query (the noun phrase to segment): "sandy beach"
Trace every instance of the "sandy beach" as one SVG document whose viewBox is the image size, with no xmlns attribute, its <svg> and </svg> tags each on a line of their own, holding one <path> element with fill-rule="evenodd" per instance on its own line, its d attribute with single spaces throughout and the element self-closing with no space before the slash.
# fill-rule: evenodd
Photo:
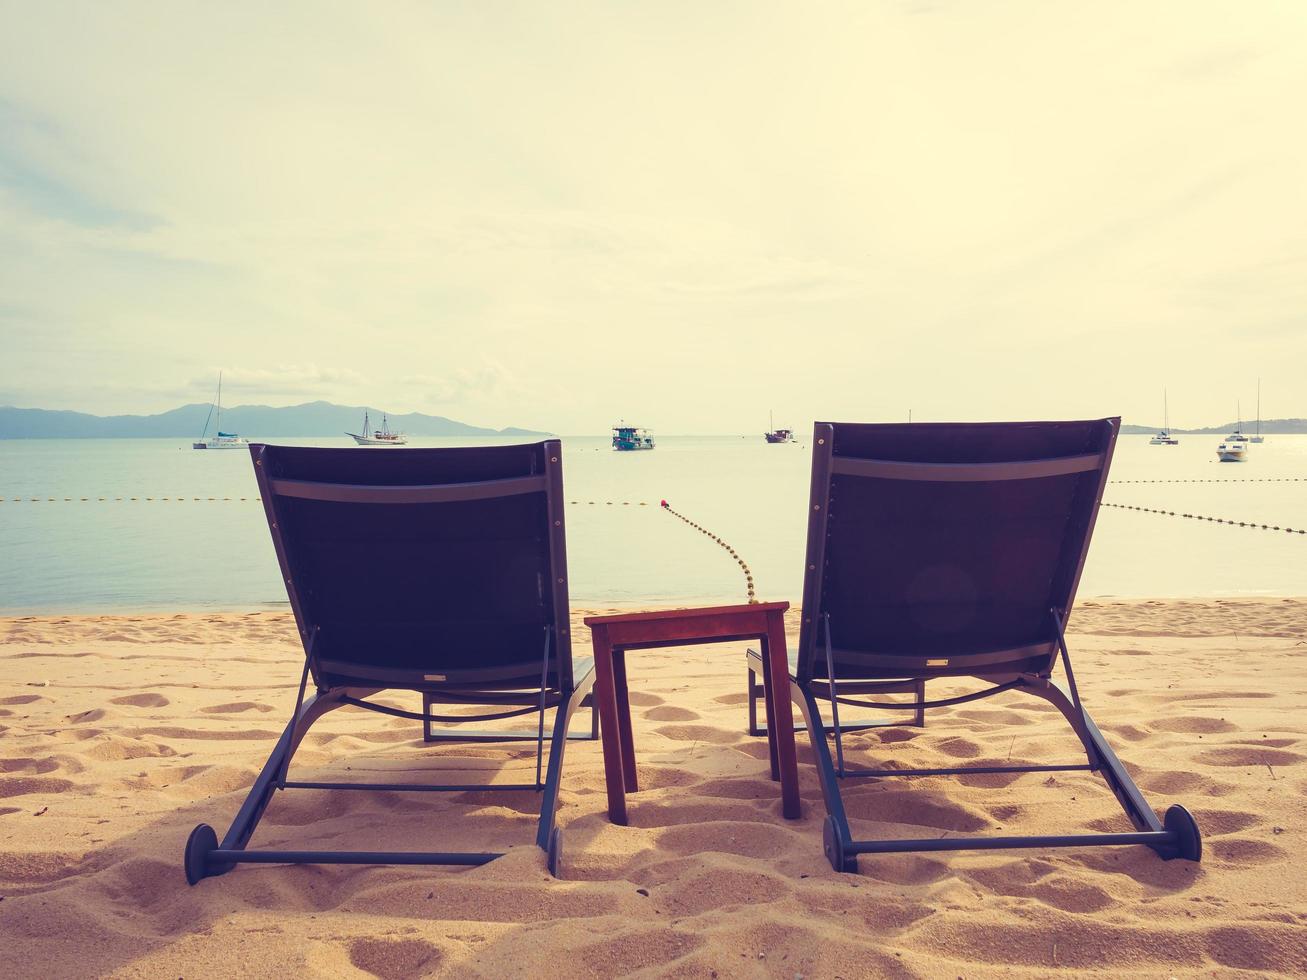
<svg viewBox="0 0 1307 980">
<path fill-rule="evenodd" d="M 0 622 L 0 974 L 58 976 L 606 976 L 635 973 L 696 977 L 1043 976 L 1058 968 L 1118 976 L 1307 974 L 1307 719 L 1307 599 L 1083 602 L 1071 622 L 1078 679 L 1087 705 L 1155 807 L 1188 805 L 1204 830 L 1204 862 L 1163 861 L 1144 848 L 863 856 L 858 876 L 834 874 L 821 854 L 822 807 L 805 739 L 799 736 L 803 819 L 783 820 L 764 741 L 745 734 L 743 644 L 631 654 L 630 668 L 641 792 L 630 797 L 631 827 L 607 823 L 600 746 L 586 741 L 569 746 L 559 819 L 565 835 L 564 880 L 551 880 L 532 838 L 539 799 L 531 795 L 284 792 L 273 802 L 253 844 L 313 847 L 491 849 L 513 845 L 509 855 L 478 869 L 247 866 L 188 888 L 181 866 L 183 844 L 196 822 L 224 831 L 291 712 L 302 657 L 290 616 L 283 613 L 10 618 Z M 848 787 L 847 808 L 864 836 L 1130 829 L 1104 784 L 1090 773 L 921 778 Z M 1082 760 L 1078 744 L 1051 706 L 1007 695 L 929 714 L 927 728 L 890 727 L 849 737 L 851 761 L 908 767 Z M 531 778 L 533 746 L 426 746 L 416 723 L 347 709 L 330 714 L 312 730 L 294 763 L 300 776 L 342 779 L 453 768 L 479 780 Z M 589 646 L 575 610 L 578 653 Z"/>
</svg>

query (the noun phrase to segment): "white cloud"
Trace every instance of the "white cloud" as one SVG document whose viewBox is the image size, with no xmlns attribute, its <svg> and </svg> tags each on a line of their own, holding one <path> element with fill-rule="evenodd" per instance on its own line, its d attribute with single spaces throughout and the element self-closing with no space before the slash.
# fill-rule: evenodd
<svg viewBox="0 0 1307 980">
<path fill-rule="evenodd" d="M 1163 382 L 1196 420 L 1221 420 L 1237 392 L 1253 386 L 1211 351 L 1235 341 L 1272 392 L 1298 389 L 1294 365 L 1307 359 L 1307 332 L 1297 330 L 1307 279 L 1307 136 L 1297 119 L 1307 98 L 1307 14 L 1290 4 L 1243 10 L 1166 0 L 1148 8 L 945 4 L 924 5 L 558 6 L 400 5 L 372 8 L 53 5 L 12 6 L 0 37 L 0 271 L 0 392 L 25 403 L 99 411 L 153 411 L 211 390 L 218 366 L 243 400 L 317 398 L 444 411 L 475 422 L 597 432 L 616 414 L 640 415 L 664 432 L 755 428 L 767 385 L 785 416 L 897 417 L 909 402 L 934 418 L 1120 413 L 1151 418 Z"/>
</svg>

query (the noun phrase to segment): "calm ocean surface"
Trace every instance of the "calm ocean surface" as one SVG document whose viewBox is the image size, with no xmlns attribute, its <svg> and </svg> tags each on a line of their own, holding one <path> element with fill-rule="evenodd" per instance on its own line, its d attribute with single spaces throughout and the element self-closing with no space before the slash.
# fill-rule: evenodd
<svg viewBox="0 0 1307 980">
<path fill-rule="evenodd" d="M 237 610 L 285 607 L 286 600 L 246 451 L 196 452 L 183 440 L 0 440 L 0 613 L 169 610 Z M 759 598 L 800 600 L 810 457 L 807 444 L 770 446 L 755 437 L 660 437 L 655 452 L 613 453 L 606 437 L 564 437 L 568 545 L 574 604 L 744 600 L 744 576 L 721 548 L 659 509 L 660 499 L 727 540 L 753 568 Z M 1081 587 L 1081 596 L 1174 596 L 1307 595 L 1307 537 L 1104 508 Z M 1148 447 L 1146 437 L 1120 437 L 1112 480 L 1278 480 L 1297 477 L 1299 482 L 1113 483 L 1105 501 L 1301 528 L 1307 520 L 1307 436 L 1271 436 L 1241 465 L 1215 462 L 1216 437 L 1182 436 L 1179 447 Z M 416 446 L 483 445 L 487 440 L 415 439 Z M 298 444 L 343 446 L 343 440 L 308 439 Z"/>
</svg>

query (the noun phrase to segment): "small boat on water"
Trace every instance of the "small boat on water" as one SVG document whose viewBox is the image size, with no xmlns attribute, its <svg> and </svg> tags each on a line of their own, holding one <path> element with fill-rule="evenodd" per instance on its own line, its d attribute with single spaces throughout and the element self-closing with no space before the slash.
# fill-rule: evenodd
<svg viewBox="0 0 1307 980">
<path fill-rule="evenodd" d="M 616 451 L 654 450 L 655 442 L 652 432 L 646 428 L 628 425 L 620 420 L 618 424 L 612 427 L 612 447 Z"/>
<path fill-rule="evenodd" d="M 792 443 L 794 440 L 793 430 L 786 428 L 778 429 L 774 427 L 774 417 L 769 412 L 769 430 L 763 435 L 768 444 L 777 444 Z"/>
<path fill-rule="evenodd" d="M 235 449 L 248 448 L 249 441 L 234 433 L 228 433 L 221 431 L 221 410 L 222 374 L 220 370 L 216 400 L 211 405 L 200 439 L 192 444 L 192 448 L 196 450 L 225 449 Z M 215 436 L 205 439 L 208 430 L 209 422 L 213 416 L 216 408 Z"/>
<path fill-rule="evenodd" d="M 1179 440 L 1170 435 L 1169 424 L 1169 407 L 1167 401 L 1167 396 L 1164 389 L 1164 425 L 1161 431 L 1155 434 L 1149 441 L 1149 445 L 1179 445 Z"/>
<path fill-rule="evenodd" d="M 359 446 L 404 446 L 407 441 L 407 435 L 401 432 L 390 432 L 387 417 L 383 413 L 383 425 L 379 430 L 370 431 L 370 420 L 366 410 L 361 434 L 346 432 Z"/>
<path fill-rule="evenodd" d="M 1233 434 L 1239 436 L 1238 441 L 1231 436 L 1226 438 L 1217 448 L 1218 461 L 1223 462 L 1244 462 L 1247 457 L 1247 439 L 1237 432 Z"/>
</svg>

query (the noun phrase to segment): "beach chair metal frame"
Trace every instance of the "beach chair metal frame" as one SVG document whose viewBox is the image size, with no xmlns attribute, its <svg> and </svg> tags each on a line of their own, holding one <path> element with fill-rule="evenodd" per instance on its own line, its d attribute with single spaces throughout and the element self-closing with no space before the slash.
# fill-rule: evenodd
<svg viewBox="0 0 1307 980">
<path fill-rule="evenodd" d="M 562 836 L 556 824 L 562 765 L 571 722 L 578 708 L 590 705 L 594 677 L 592 661 L 572 662 L 569 632 L 560 442 L 553 439 L 540 444 L 545 462 L 543 474 L 499 480 L 387 486 L 278 480 L 264 466 L 268 446 L 251 445 L 256 477 L 276 552 L 306 654 L 292 717 L 220 844 L 212 827 L 201 823 L 191 833 L 183 856 L 188 883 L 227 873 L 240 863 L 296 864 L 482 865 L 506 852 L 372 851 L 246 849 L 268 805 L 278 791 L 296 789 L 464 793 L 482 791 L 538 792 L 543 794 L 535 842 L 545 853 L 550 874 L 559 875 Z M 320 683 L 313 645 L 321 627 L 311 621 L 300 602 L 281 527 L 278 499 L 289 496 L 348 503 L 426 503 L 474 500 L 532 492 L 544 492 L 548 519 L 551 600 L 556 619 L 542 630 L 539 686 L 523 689 L 521 677 L 496 677 L 496 670 L 466 670 L 426 676 L 420 683 L 397 681 L 372 685 L 336 685 Z M 422 722 L 425 741 L 455 740 L 442 733 L 431 739 L 432 724 L 456 724 L 537 714 L 536 734 L 510 733 L 504 740 L 532 739 L 537 743 L 535 780 L 528 783 L 449 784 L 288 780 L 290 761 L 312 725 L 326 713 L 346 705 Z M 422 691 L 423 711 L 411 712 L 367 700 L 380 692 L 396 689 Z M 428 708 L 435 703 L 476 705 L 500 709 L 473 715 L 433 715 Z M 550 736 L 546 739 L 546 713 L 556 708 Z M 484 741 L 496 733 L 479 732 L 469 740 Z M 316 691 L 308 693 L 309 680 L 315 680 Z M 550 684 L 551 665 L 558 682 Z M 547 767 L 544 761 L 546 741 L 549 747 Z M 386 454 L 407 452 L 391 448 Z M 371 450 L 338 450 L 351 453 Z"/>
<path fill-rule="evenodd" d="M 1065 624 L 1084 565 L 1119 426 L 1119 419 L 1102 420 L 1104 439 L 1098 451 L 1073 457 L 1002 462 L 942 463 L 863 459 L 835 456 L 836 425 L 818 422 L 813 439 L 813 469 L 802 622 L 797 669 L 791 679 L 791 696 L 806 721 L 826 812 L 823 830 L 824 851 L 835 871 L 856 872 L 858 855 L 902 852 L 1131 845 L 1147 845 L 1163 858 L 1201 859 L 1201 836 L 1195 820 L 1183 806 L 1173 804 L 1160 820 L 1081 703 L 1065 635 Z M 830 613 L 825 607 L 823 586 L 833 473 L 928 481 L 995 481 L 1028 479 L 1096 471 L 1098 477 L 1063 605 L 1049 609 L 1046 643 L 1030 647 L 1032 653 L 1047 647 L 1053 651 L 1037 670 L 1004 670 L 1001 666 L 1020 661 L 1026 650 L 1001 650 L 969 659 L 967 666 L 938 669 L 948 659 L 923 657 L 912 663 L 911 658 L 858 652 L 856 658 L 872 677 L 837 678 Z M 1089 770 L 1101 774 L 1134 827 L 1135 832 L 919 839 L 854 840 L 840 791 L 841 780 Z M 1088 761 L 1076 765 L 984 766 L 917 769 L 851 769 L 845 765 L 842 736 L 853 729 L 839 723 L 840 704 L 914 713 L 919 724 L 923 711 L 974 701 L 1010 690 L 1045 699 L 1059 709 L 1081 742 Z M 906 691 L 902 679 L 879 680 L 911 666 L 913 683 L 942 678 L 971 677 L 991 685 L 983 690 L 929 701 L 920 693 L 910 702 L 859 701 L 848 696 L 876 691 Z M 1052 674 L 1059 658 L 1067 678 L 1068 692 L 1053 682 Z M 763 669 L 760 655 L 749 651 L 750 687 L 754 672 Z M 829 701 L 833 724 L 825 725 L 818 701 Z M 827 736 L 833 736 L 836 756 L 833 760 Z M 813 676 L 824 668 L 825 677 Z"/>
</svg>

